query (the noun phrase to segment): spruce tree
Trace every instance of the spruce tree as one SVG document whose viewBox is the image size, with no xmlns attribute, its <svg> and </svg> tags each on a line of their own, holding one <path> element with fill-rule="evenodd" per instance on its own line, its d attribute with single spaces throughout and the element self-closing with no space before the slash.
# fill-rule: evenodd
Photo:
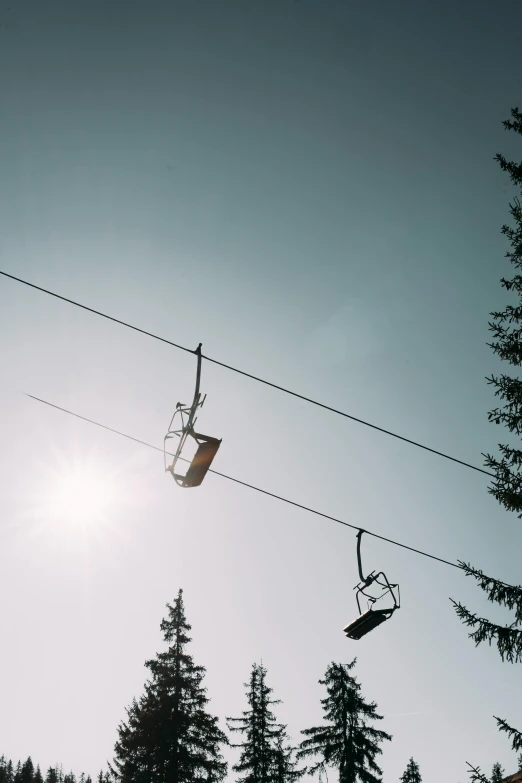
<svg viewBox="0 0 522 783">
<path fill-rule="evenodd" d="M 503 311 L 491 313 L 493 320 L 489 325 L 494 338 L 490 346 L 500 358 L 515 367 L 522 366 L 522 277 L 520 273 L 522 266 L 522 205 L 517 195 L 509 206 L 514 226 L 502 226 L 502 232 L 507 238 L 511 247 L 506 254 L 517 273 L 510 279 L 502 278 L 501 283 L 506 291 L 514 293 L 518 300 L 516 305 L 508 305 Z M 495 473 L 495 480 L 489 490 L 506 509 L 515 511 L 522 518 L 522 450 L 499 444 L 500 459 L 486 454 L 486 463 Z M 486 379 L 494 387 L 496 396 L 505 403 L 502 407 L 497 407 L 489 413 L 489 421 L 504 425 L 508 431 L 520 437 L 522 433 L 522 382 L 519 378 L 503 374 Z M 497 153 L 496 158 L 502 170 L 508 172 L 512 183 L 517 190 L 522 193 L 522 162 L 507 161 L 503 155 Z M 511 111 L 512 119 L 503 122 L 504 128 L 522 135 L 522 113 L 516 108 Z"/>
<path fill-rule="evenodd" d="M 60 772 L 58 768 L 50 767 L 47 771 L 46 776 L 45 783 L 61 783 L 61 776 Z"/>
<path fill-rule="evenodd" d="M 2 755 L 0 758 L 0 783 L 13 783 L 13 767 L 12 762 L 8 760 Z"/>
<path fill-rule="evenodd" d="M 145 663 L 152 675 L 145 685 L 145 692 L 139 700 L 134 700 L 127 711 L 128 720 L 119 726 L 112 772 L 121 783 L 186 783 L 198 780 L 217 783 L 225 778 L 228 767 L 221 754 L 221 746 L 227 743 L 227 738 L 218 725 L 218 719 L 205 711 L 209 700 L 202 684 L 205 672 L 204 667 L 196 665 L 187 650 L 191 628 L 186 619 L 181 589 L 173 605 L 167 604 L 168 616 L 160 624 L 168 649 Z"/>
<path fill-rule="evenodd" d="M 458 615 L 465 624 L 475 629 L 470 635 L 477 645 L 487 640 L 490 645 L 494 639 L 501 657 L 511 662 L 522 661 L 522 631 L 516 627 L 522 625 L 522 587 L 507 586 L 500 580 L 490 577 L 468 564 L 460 563 L 467 575 L 474 577 L 490 601 L 514 611 L 514 622 L 509 626 L 500 626 L 484 618 L 480 618 L 458 603 L 454 602 Z M 490 346 L 500 358 L 515 367 L 522 366 L 522 249 L 522 204 L 516 196 L 509 208 L 515 226 L 504 225 L 501 232 L 508 238 L 511 248 L 506 254 L 516 271 L 511 279 L 502 278 L 501 283 L 506 290 L 515 294 L 518 300 L 517 305 L 508 305 L 503 311 L 491 313 L 493 319 L 489 326 L 495 339 Z M 486 465 L 493 470 L 495 477 L 489 491 L 507 510 L 514 511 L 522 519 L 522 450 L 513 448 L 505 444 L 499 444 L 500 459 L 486 453 Z M 505 404 L 490 411 L 489 420 L 506 427 L 509 432 L 522 437 L 522 380 L 513 376 L 503 374 L 499 376 L 491 376 L 487 380 L 495 389 L 495 395 Z M 508 172 L 513 185 L 522 193 L 522 162 L 507 161 L 503 155 L 497 154 L 496 159 L 503 170 Z M 505 128 L 522 136 L 522 113 L 516 108 L 511 111 L 512 119 L 503 123 Z"/>
<path fill-rule="evenodd" d="M 380 745 L 381 741 L 393 739 L 389 734 L 370 725 L 373 721 L 383 719 L 377 712 L 377 704 L 366 702 L 361 694 L 361 686 L 350 672 L 355 666 L 356 658 L 349 664 L 337 664 L 332 662 L 327 668 L 324 680 L 318 681 L 326 687 L 327 695 L 321 702 L 324 714 L 325 725 L 310 728 L 302 731 L 306 738 L 301 743 L 297 758 L 316 757 L 317 761 L 307 770 L 310 774 L 323 770 L 329 766 L 337 768 L 339 775 L 339 783 L 376 783 L 380 780 L 381 770 L 375 760 L 376 756 L 382 752 Z"/>
<path fill-rule="evenodd" d="M 502 767 L 498 761 L 493 766 L 492 770 L 491 779 L 491 783 L 502 783 L 504 776 L 504 771 Z"/>
<path fill-rule="evenodd" d="M 21 768 L 20 783 L 34 783 L 35 769 L 31 757 L 28 758 L 23 764 Z"/>
<path fill-rule="evenodd" d="M 477 645 L 485 641 L 491 644 L 495 639 L 500 656 L 510 662 L 522 661 L 522 630 L 516 627 L 522 625 L 522 587 L 507 586 L 500 580 L 490 577 L 468 564 L 460 563 L 466 574 L 476 579 L 480 588 L 486 593 L 490 601 L 514 611 L 514 622 L 509 626 L 501 626 L 478 616 L 459 603 L 453 602 L 463 623 L 474 629 L 469 635 Z M 495 340 L 489 345 L 500 358 L 515 367 L 522 366 L 522 259 L 522 205 L 519 197 L 515 197 L 509 208 L 514 224 L 502 226 L 502 233 L 509 239 L 510 249 L 506 254 L 515 270 L 513 277 L 501 280 L 502 286 L 517 297 L 517 305 L 508 305 L 503 311 L 491 313 L 493 319 L 489 325 Z M 509 511 L 514 511 L 522 519 L 522 449 L 517 449 L 505 444 L 499 444 L 500 458 L 485 454 L 487 467 L 493 470 L 495 477 L 488 491 Z M 490 411 L 488 419 L 498 425 L 502 424 L 512 434 L 522 437 L 522 380 L 514 376 L 503 374 L 499 376 L 493 375 L 486 380 L 495 388 L 495 395 L 505 404 Z M 496 159 L 503 171 L 507 171 L 514 186 L 522 194 L 522 162 L 507 161 L 503 155 L 497 154 Z M 522 113 L 516 108 L 511 111 L 512 119 L 503 123 L 505 128 L 522 136 Z"/>
<path fill-rule="evenodd" d="M 233 771 L 244 774 L 237 779 L 243 783 L 271 783 L 275 768 L 278 743 L 282 738 L 284 727 L 278 723 L 271 707 L 281 702 L 271 698 L 272 690 L 266 683 L 267 670 L 263 665 L 254 663 L 248 683 L 246 683 L 248 708 L 239 718 L 227 717 L 229 731 L 240 733 L 243 737 L 243 742 L 235 744 L 231 743 L 232 747 L 241 749 L 240 760 L 233 767 Z"/>
<path fill-rule="evenodd" d="M 492 603 L 508 608 L 514 613 L 512 625 L 504 626 L 478 616 L 460 603 L 453 601 L 457 614 L 464 624 L 473 629 L 469 635 L 476 645 L 495 642 L 501 659 L 512 663 L 522 661 L 522 586 L 508 586 L 499 579 L 487 576 L 480 570 L 462 562 L 461 566 L 467 575 L 473 577 Z M 513 277 L 501 279 L 502 288 L 516 296 L 516 303 L 507 305 L 503 311 L 493 312 L 489 328 L 493 335 L 492 350 L 500 359 L 518 369 L 522 364 L 522 204 L 518 194 L 509 205 L 513 225 L 503 225 L 502 232 L 509 240 L 510 248 L 506 253 L 514 269 Z M 493 471 L 494 478 L 489 491 L 507 511 L 513 511 L 522 519 L 522 449 L 499 443 L 500 457 L 485 454 L 485 465 Z M 511 435 L 522 436 L 522 379 L 503 373 L 486 378 L 502 404 L 489 412 L 488 419 L 498 425 L 503 425 Z M 500 153 L 495 158 L 503 171 L 507 172 L 518 193 L 522 194 L 522 162 L 509 161 Z M 510 736 L 514 751 L 522 750 L 522 733 L 513 728 L 502 719 L 496 718 L 499 729 Z M 511 119 L 503 122 L 504 128 L 522 136 L 522 113 L 515 107 L 511 112 Z M 482 772 L 471 766 L 473 780 L 483 780 Z"/>
<path fill-rule="evenodd" d="M 418 764 L 411 757 L 405 771 L 400 779 L 404 783 L 421 783 L 422 779 Z"/>
</svg>

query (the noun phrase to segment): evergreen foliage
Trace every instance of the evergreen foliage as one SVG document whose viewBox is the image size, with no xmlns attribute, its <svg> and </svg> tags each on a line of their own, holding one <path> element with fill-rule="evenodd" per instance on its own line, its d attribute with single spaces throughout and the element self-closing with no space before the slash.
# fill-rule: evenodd
<svg viewBox="0 0 522 783">
<path fill-rule="evenodd" d="M 502 783 L 504 776 L 504 771 L 502 767 L 498 761 L 493 766 L 492 770 L 491 779 L 491 783 Z"/>
<path fill-rule="evenodd" d="M 507 724 L 506 721 L 495 716 L 499 730 L 507 733 L 510 738 L 512 742 L 512 747 L 515 752 L 522 750 L 522 732 L 521 732 Z"/>
<path fill-rule="evenodd" d="M 514 611 L 514 622 L 509 626 L 501 626 L 479 617 L 461 604 L 453 601 L 457 614 L 464 624 L 474 629 L 469 635 L 477 645 L 485 641 L 491 644 L 494 639 L 502 659 L 517 663 L 522 660 L 522 631 L 517 626 L 522 625 L 522 587 L 511 587 L 496 579 L 484 575 L 482 571 L 464 563 L 459 563 L 466 574 L 474 577 L 490 601 Z M 506 254 L 515 270 L 514 276 L 509 279 L 502 278 L 501 283 L 506 290 L 516 294 L 519 302 L 514 306 L 509 304 L 503 311 L 491 313 L 493 319 L 489 326 L 494 338 L 491 347 L 501 359 L 518 368 L 522 363 L 522 257 L 522 204 L 516 196 L 510 206 L 510 212 L 515 226 L 504 225 L 501 232 L 508 238 L 511 248 Z M 495 478 L 489 490 L 506 509 L 516 512 L 522 518 L 522 450 L 499 444 L 501 457 L 497 459 L 490 455 L 486 455 L 486 465 L 494 471 Z M 486 379 L 495 387 L 495 394 L 504 404 L 489 412 L 489 420 L 505 426 L 509 432 L 522 436 L 522 379 L 503 374 Z M 497 154 L 496 159 L 503 171 L 507 171 L 514 186 L 522 193 L 522 163 L 508 162 L 504 156 Z M 522 135 L 522 113 L 515 107 L 511 112 L 512 119 L 503 123 L 505 128 Z"/>
<path fill-rule="evenodd" d="M 271 783 L 288 783 L 300 779 L 305 773 L 305 769 L 298 769 L 298 763 L 295 757 L 295 750 L 289 743 L 286 733 L 283 729 L 278 736 L 275 744 L 270 779 Z"/>
<path fill-rule="evenodd" d="M 480 767 L 474 767 L 468 762 L 467 762 L 469 769 L 470 779 L 471 783 L 490 783 L 489 778 L 481 772 Z"/>
<path fill-rule="evenodd" d="M 516 295 L 518 302 L 514 305 L 508 305 L 503 311 L 491 313 L 493 320 L 488 324 L 494 338 L 490 346 L 501 359 L 516 367 L 520 367 L 522 363 L 522 276 L 519 272 L 522 268 L 522 205 L 517 195 L 509 206 L 514 225 L 502 227 L 502 231 L 511 245 L 506 254 L 515 270 L 513 277 L 500 279 L 505 290 Z M 486 454 L 486 465 L 495 472 L 495 480 L 489 490 L 506 509 L 515 511 L 522 517 L 522 451 L 501 443 L 500 448 L 500 459 Z M 522 379 L 503 374 L 499 376 L 493 375 L 486 380 L 495 388 L 495 395 L 505 404 L 490 411 L 488 420 L 505 426 L 509 432 L 522 436 Z M 502 170 L 507 172 L 515 188 L 522 193 L 522 162 L 507 161 L 503 155 L 497 153 L 496 158 Z M 512 119 L 503 123 L 505 128 L 522 136 L 522 113 L 515 107 L 511 112 Z"/>
<path fill-rule="evenodd" d="M 378 783 L 382 772 L 374 758 L 383 751 L 379 746 L 382 741 L 392 739 L 391 735 L 368 724 L 373 721 L 383 719 L 376 711 L 378 705 L 365 701 L 361 694 L 361 686 L 350 673 L 356 662 L 355 658 L 350 664 L 337 664 L 332 662 L 327 668 L 324 679 L 318 682 L 326 687 L 327 695 L 321 702 L 324 714 L 325 725 L 310 728 L 302 731 L 306 738 L 301 743 L 298 758 L 316 757 L 316 761 L 306 770 L 311 774 L 317 771 L 323 771 L 329 766 L 337 768 L 339 773 L 339 783 L 354 783 L 358 780 L 364 783 Z"/>
<path fill-rule="evenodd" d="M 400 779 L 404 783 L 421 783 L 422 779 L 418 764 L 411 757 L 405 771 Z"/>
<path fill-rule="evenodd" d="M 497 648 L 502 659 L 512 663 L 522 661 L 522 631 L 515 627 L 522 624 L 522 586 L 509 586 L 498 580 L 487 576 L 481 571 L 468 564 L 459 561 L 460 566 L 465 572 L 467 576 L 472 576 L 477 580 L 480 587 L 487 595 L 490 601 L 514 611 L 514 622 L 509 626 L 502 626 L 480 617 L 470 611 L 460 603 L 452 600 L 458 615 L 464 624 L 475 629 L 469 635 L 475 642 L 477 646 L 486 640 L 490 645 L 495 639 Z"/>
<path fill-rule="evenodd" d="M 250 675 L 249 681 L 245 684 L 248 707 L 239 718 L 227 717 L 229 731 L 240 733 L 244 741 L 231 746 L 241 749 L 240 759 L 232 769 L 242 775 L 237 780 L 242 783 L 286 783 L 302 776 L 304 772 L 298 770 L 294 757 L 294 750 L 288 743 L 285 726 L 277 722 L 276 717 L 271 708 L 281 702 L 271 698 L 272 690 L 266 683 L 267 670 L 263 665 L 254 663 Z"/>
<path fill-rule="evenodd" d="M 503 225 L 502 232 L 508 239 L 510 248 L 506 253 L 514 269 L 513 277 L 500 279 L 502 287 L 517 298 L 516 304 L 508 304 L 503 311 L 492 312 L 489 328 L 493 335 L 493 340 L 490 346 L 499 358 L 517 369 L 522 364 L 522 204 L 518 194 L 509 205 L 513 225 Z M 486 641 L 490 644 L 495 640 L 501 659 L 512 663 L 522 661 L 522 587 L 507 586 L 500 580 L 488 577 L 468 564 L 460 563 L 466 574 L 474 577 L 491 602 L 514 611 L 514 622 L 508 626 L 498 625 L 471 612 L 459 602 L 453 601 L 457 614 L 464 624 L 473 629 L 469 634 L 477 646 Z M 485 465 L 494 472 L 494 480 L 488 490 L 507 511 L 514 511 L 522 519 L 522 451 L 507 444 L 499 444 L 500 457 L 485 454 Z M 511 435 L 522 436 L 522 381 L 519 377 L 503 374 L 499 376 L 493 375 L 486 379 L 502 403 L 488 413 L 488 419 L 498 425 L 502 424 Z M 522 162 L 509 161 L 500 153 L 495 158 L 503 171 L 507 172 L 514 187 L 522 194 Z M 503 719 L 496 718 L 499 729 L 508 733 L 514 750 L 522 750 L 522 733 L 508 725 Z M 522 136 L 522 113 L 515 107 L 511 112 L 511 119 L 503 122 L 504 128 Z M 470 766 L 472 782 L 483 783 L 488 780 L 478 768 Z"/>
<path fill-rule="evenodd" d="M 159 653 L 145 664 L 152 676 L 145 686 L 145 692 L 139 700 L 135 699 L 127 710 L 128 720 L 119 726 L 112 772 L 121 783 L 186 783 L 199 780 L 216 782 L 225 779 L 227 768 L 221 753 L 221 746 L 227 743 L 227 738 L 218 725 L 218 719 L 205 711 L 209 700 L 202 684 L 205 672 L 204 667 L 196 665 L 186 648 L 191 640 L 188 634 L 191 628 L 185 617 L 182 589 L 173 605 L 167 605 L 169 616 L 160 623 L 165 642 L 169 645 L 167 651 Z"/>
<path fill-rule="evenodd" d="M 25 762 L 18 761 L 15 766 L 13 762 L 2 756 L 0 758 L 0 783 L 43 783 L 44 779 L 39 766 L 34 767 L 34 764 L 30 756 Z M 91 777 L 82 773 L 77 779 L 73 772 L 64 773 L 62 767 L 58 765 L 48 769 L 45 778 L 45 783 L 92 783 Z M 100 772 L 98 779 L 101 783 L 111 783 L 111 778 L 108 772 Z"/>
</svg>

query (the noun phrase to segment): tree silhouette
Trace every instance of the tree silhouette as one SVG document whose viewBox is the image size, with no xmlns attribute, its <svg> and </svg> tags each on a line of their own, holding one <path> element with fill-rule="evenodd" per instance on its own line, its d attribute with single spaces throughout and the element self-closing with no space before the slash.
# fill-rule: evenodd
<svg viewBox="0 0 522 783">
<path fill-rule="evenodd" d="M 463 623 L 475 629 L 469 634 L 477 645 L 485 641 L 491 644 L 495 640 L 502 660 L 517 662 L 522 660 L 522 630 L 516 627 L 522 624 L 522 587 L 507 586 L 500 580 L 487 576 L 469 564 L 460 563 L 467 575 L 474 577 L 490 601 L 514 611 L 514 622 L 509 626 L 501 626 L 479 617 L 457 602 L 453 602 L 457 612 Z M 515 226 L 502 226 L 502 232 L 509 240 L 511 248 L 506 254 L 517 272 L 511 279 L 502 278 L 501 284 L 509 292 L 515 293 L 518 299 L 517 305 L 508 305 L 502 312 L 492 312 L 493 321 L 488 325 L 495 336 L 491 348 L 501 359 L 516 367 L 522 366 L 522 273 L 522 208 L 520 200 L 517 196 L 510 205 L 510 210 Z M 486 454 L 486 465 L 494 471 L 495 477 L 488 491 L 507 509 L 522 517 L 522 451 L 500 443 L 500 459 Z M 506 404 L 489 412 L 489 420 L 505 426 L 509 432 L 520 437 L 522 433 L 522 380 L 503 374 L 486 379 L 495 389 L 495 395 Z M 522 164 L 506 160 L 504 156 L 499 154 L 495 157 L 503 170 L 508 172 L 512 182 L 522 195 Z M 522 135 L 522 114 L 516 107 L 511 113 L 513 119 L 503 122 L 505 128 Z"/>
<path fill-rule="evenodd" d="M 185 650 L 191 640 L 188 634 L 191 628 L 185 617 L 182 589 L 173 605 L 167 605 L 169 616 L 160 623 L 165 642 L 169 645 L 167 651 L 159 653 L 145 664 L 152 676 L 145 686 L 145 694 L 138 700 L 134 700 L 127 711 L 128 720 L 119 725 L 114 764 L 111 770 L 121 783 L 186 783 L 194 781 L 220 781 L 225 779 L 227 768 L 219 749 L 228 741 L 218 726 L 218 719 L 205 711 L 209 700 L 202 684 L 205 672 L 204 667 L 195 665 L 192 656 Z"/>
<path fill-rule="evenodd" d="M 487 576 L 480 570 L 462 562 L 461 566 L 467 575 L 473 577 L 492 603 L 505 607 L 514 612 L 514 620 L 510 626 L 502 626 L 477 615 L 458 602 L 453 601 L 457 614 L 464 624 L 473 629 L 469 634 L 477 646 L 486 641 L 490 645 L 495 642 L 501 659 L 512 663 L 522 661 L 522 587 L 505 585 L 500 579 Z M 490 346 L 498 357 L 514 367 L 522 366 L 522 248 L 522 203 L 517 195 L 509 205 L 513 226 L 503 225 L 502 232 L 510 242 L 510 249 L 506 253 L 516 273 L 510 278 L 501 278 L 503 289 L 517 297 L 516 305 L 509 304 L 503 311 L 493 312 L 489 328 L 493 335 L 493 341 Z M 500 457 L 485 454 L 486 465 L 494 472 L 494 479 L 488 490 L 506 510 L 513 511 L 522 519 L 522 449 L 499 443 Z M 490 421 L 505 427 L 511 435 L 522 436 L 522 380 L 510 375 L 491 376 L 486 380 L 495 388 L 495 394 L 503 404 L 490 411 L 488 417 Z M 515 188 L 522 194 L 522 162 L 509 161 L 500 153 L 495 158 L 503 171 L 507 172 Z M 522 750 L 522 733 L 513 728 L 502 719 L 496 718 L 499 729 L 509 734 L 514 751 Z M 522 113 L 515 107 L 511 112 L 511 119 L 503 122 L 505 128 L 522 136 Z M 484 777 L 479 769 L 470 765 L 472 780 L 482 781 Z"/>
<path fill-rule="evenodd" d="M 405 771 L 400 779 L 404 783 L 421 783 L 422 779 L 418 764 L 411 757 Z"/>
<path fill-rule="evenodd" d="M 24 762 L 18 761 L 16 765 L 11 761 L 2 756 L 0 759 L 0 783 L 34 783 L 43 783 L 43 778 L 39 764 L 35 768 L 31 756 Z M 61 766 L 57 766 L 48 768 L 45 779 L 46 783 L 76 783 L 77 779 L 71 771 L 65 775 Z M 106 773 L 101 772 L 98 780 L 102 783 L 112 783 L 110 776 Z M 91 776 L 81 773 L 77 783 L 92 783 Z"/>
<path fill-rule="evenodd" d="M 493 766 L 492 770 L 491 779 L 491 783 L 502 783 L 504 776 L 504 771 L 502 767 L 498 761 Z"/>
<path fill-rule="evenodd" d="M 230 731 L 240 733 L 243 737 L 243 741 L 231 746 L 241 749 L 239 762 L 233 766 L 233 770 L 244 775 L 237 780 L 243 783 L 272 783 L 276 771 L 282 776 L 286 766 L 287 772 L 291 772 L 291 756 L 284 747 L 284 735 L 285 727 L 277 721 L 271 707 L 281 702 L 271 698 L 272 690 L 266 683 L 267 670 L 263 665 L 254 663 L 251 670 L 249 681 L 245 684 L 248 706 L 240 718 L 228 717 L 227 722 Z M 282 781 L 295 779 L 287 776 L 277 778 Z"/>
<path fill-rule="evenodd" d="M 332 662 L 327 668 L 324 680 L 318 681 L 326 687 L 327 697 L 321 700 L 326 725 L 303 730 L 306 739 L 301 742 L 298 758 L 316 757 L 317 759 L 307 771 L 311 774 L 332 765 L 339 770 L 339 783 L 355 783 L 358 779 L 364 783 L 376 783 L 380 780 L 381 770 L 375 760 L 376 756 L 383 752 L 379 746 L 382 741 L 392 739 L 391 735 L 368 724 L 383 717 L 376 713 L 377 705 L 365 701 L 361 694 L 361 686 L 350 673 L 356 662 L 355 658 L 350 664 L 337 664 Z"/>
</svg>

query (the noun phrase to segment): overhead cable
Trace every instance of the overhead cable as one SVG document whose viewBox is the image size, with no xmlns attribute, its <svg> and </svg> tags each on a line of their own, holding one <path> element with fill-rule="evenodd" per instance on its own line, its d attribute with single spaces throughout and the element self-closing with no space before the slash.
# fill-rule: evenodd
<svg viewBox="0 0 522 783">
<path fill-rule="evenodd" d="M 210 468 L 209 472 L 228 480 L 310 513 L 355 530 L 364 532 L 368 535 L 423 556 L 459 569 L 462 567 L 456 563 L 423 551 L 350 523 L 266 490 Z M 25 394 L 27 397 L 60 411 L 128 439 L 152 449 L 163 453 L 163 448 L 156 446 L 86 417 L 30 394 Z M 175 456 L 170 452 L 166 452 L 170 455 Z M 182 458 L 186 462 L 190 462 Z"/>
<path fill-rule="evenodd" d="M 372 423 L 352 415 L 262 378 L 232 366 L 208 356 L 202 355 L 205 360 L 299 399 L 343 417 L 349 419 L 387 435 L 471 469 L 494 478 L 496 475 L 484 469 L 396 433 Z M 0 275 L 18 282 L 106 319 L 114 322 L 183 351 L 195 354 L 196 351 L 181 345 L 85 305 L 0 270 Z"/>
</svg>

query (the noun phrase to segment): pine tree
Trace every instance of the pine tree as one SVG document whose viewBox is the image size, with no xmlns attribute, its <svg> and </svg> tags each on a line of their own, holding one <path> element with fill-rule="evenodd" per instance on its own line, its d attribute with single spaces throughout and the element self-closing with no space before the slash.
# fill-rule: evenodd
<svg viewBox="0 0 522 783">
<path fill-rule="evenodd" d="M 45 783 L 61 783 L 61 774 L 59 768 L 50 767 L 47 771 L 46 776 Z"/>
<path fill-rule="evenodd" d="M 0 783 L 13 783 L 13 769 L 12 762 L 7 760 L 4 756 L 0 756 Z"/>
<path fill-rule="evenodd" d="M 485 576 L 482 572 L 468 564 L 460 563 L 466 574 L 474 577 L 490 601 L 514 611 L 514 622 L 509 626 L 501 626 L 479 617 L 457 602 L 453 602 L 458 615 L 465 624 L 475 629 L 470 635 L 477 645 L 485 641 L 491 644 L 494 639 L 501 657 L 511 662 L 522 661 L 522 631 L 516 627 L 522 625 L 522 587 L 507 586 L 500 580 Z M 502 226 L 502 232 L 509 240 L 511 248 L 506 254 L 517 273 L 510 279 L 502 278 L 501 284 L 509 292 L 515 293 L 518 298 L 517 306 L 509 305 L 503 311 L 491 313 L 493 320 L 489 325 L 495 339 L 490 346 L 501 359 L 516 367 L 522 366 L 522 250 L 522 204 L 516 196 L 509 208 L 515 226 Z M 500 459 L 486 453 L 486 465 L 494 471 L 495 477 L 489 491 L 507 510 L 514 511 L 522 519 L 522 451 L 499 443 Z M 495 389 L 495 395 L 506 404 L 489 412 L 489 421 L 505 426 L 509 432 L 518 436 L 522 436 L 522 380 L 502 373 L 500 377 L 492 375 L 487 380 Z M 507 171 L 514 186 L 522 193 L 522 164 L 506 160 L 504 156 L 497 154 L 496 159 L 503 171 Z M 511 111 L 512 119 L 503 123 L 505 128 L 522 135 L 522 113 L 516 108 Z"/>
<path fill-rule="evenodd" d="M 167 605 L 168 617 L 161 622 L 161 629 L 169 650 L 157 654 L 155 658 L 145 663 L 152 676 L 145 686 L 145 692 L 139 700 L 134 700 L 127 711 L 128 720 L 119 726 L 112 772 L 121 783 L 186 783 L 199 780 L 216 783 L 226 777 L 227 765 L 223 760 L 220 749 L 228 740 L 219 727 L 217 718 L 205 711 L 209 700 L 202 684 L 205 672 L 204 667 L 195 665 L 192 657 L 187 651 L 191 627 L 186 619 L 181 589 L 173 605 Z"/>
<path fill-rule="evenodd" d="M 473 629 L 469 635 L 477 645 L 487 641 L 490 646 L 494 640 L 501 658 L 512 663 L 522 661 L 522 586 L 508 586 L 500 580 L 487 576 L 478 569 L 461 562 L 461 566 L 467 575 L 476 579 L 480 588 L 487 594 L 488 600 L 515 612 L 512 625 L 503 626 L 476 615 L 460 603 L 453 601 L 457 614 L 464 624 Z M 516 294 L 518 302 L 514 305 L 509 305 L 502 311 L 490 313 L 493 319 L 488 326 L 493 335 L 493 341 L 490 346 L 499 358 L 517 368 L 522 364 L 522 204 L 517 195 L 510 204 L 510 213 L 513 220 L 513 226 L 504 225 L 501 230 L 511 245 L 506 254 L 515 270 L 513 277 L 501 279 L 501 284 L 507 292 Z M 507 511 L 514 511 L 522 519 L 522 449 L 513 448 L 506 444 L 499 444 L 500 458 L 485 453 L 486 466 L 494 472 L 494 478 L 489 491 Z M 488 419 L 498 425 L 503 424 L 511 434 L 522 437 L 522 380 L 513 376 L 502 374 L 487 378 L 488 383 L 494 387 L 496 395 L 504 404 L 490 411 Z M 512 183 L 522 196 L 522 162 L 509 161 L 500 153 L 495 158 L 503 171 L 508 173 Z M 513 728 L 502 719 L 496 718 L 499 729 L 510 736 L 514 751 L 522 749 L 522 733 Z M 511 119 L 503 122 L 505 129 L 518 133 L 522 138 L 522 113 L 515 107 L 511 112 Z M 478 769 L 470 766 L 473 780 L 482 780 L 483 776 Z"/>
<path fill-rule="evenodd" d="M 380 780 L 381 770 L 375 760 L 376 756 L 383 752 L 379 746 L 382 741 L 393 739 L 390 735 L 369 725 L 369 722 L 383 719 L 376 711 L 378 705 L 365 701 L 361 694 L 361 686 L 350 673 L 356 662 L 355 658 L 350 664 L 337 664 L 332 662 L 327 668 L 324 679 L 318 682 L 326 686 L 327 696 L 321 700 L 326 725 L 303 730 L 306 739 L 301 742 L 298 758 L 315 757 L 319 759 L 307 770 L 310 774 L 329 766 L 337 767 L 339 774 L 339 783 L 354 783 L 358 780 L 364 783 L 376 783 Z"/>
<path fill-rule="evenodd" d="M 38 764 L 34 775 L 34 783 L 43 783 L 43 779 L 40 767 Z"/>
<path fill-rule="evenodd" d="M 522 277 L 518 271 L 511 279 L 502 278 L 501 283 L 505 290 L 516 294 L 519 302 L 514 306 L 508 305 L 504 311 L 491 313 L 493 320 L 489 325 L 495 339 L 490 346 L 501 359 L 516 367 L 522 366 Z M 505 445 L 499 445 L 501 459 L 486 454 L 486 465 L 495 471 L 495 480 L 489 490 L 506 509 L 515 511 L 522 518 L 522 451 Z M 496 408 L 489 413 L 489 420 L 505 426 L 509 432 L 522 436 L 522 380 L 503 374 L 499 377 L 492 376 L 486 380 L 495 387 L 495 395 L 507 404 Z M 502 231 L 512 247 L 506 254 L 516 271 L 522 269 L 522 204 L 516 196 L 510 206 L 510 213 L 515 226 L 503 225 Z M 522 162 L 507 161 L 503 155 L 497 153 L 496 158 L 502 170 L 508 172 L 513 186 L 522 192 Z M 522 136 L 522 113 L 516 108 L 511 111 L 512 119 L 502 123 L 507 130 L 514 131 Z"/>
<path fill-rule="evenodd" d="M 34 765 L 30 756 L 22 766 L 21 770 L 20 783 L 34 783 L 34 778 L 35 772 Z"/>
<path fill-rule="evenodd" d="M 500 580 L 485 576 L 480 570 L 473 568 L 468 564 L 460 563 L 467 575 L 473 576 L 490 601 L 514 611 L 514 622 L 509 626 L 500 626 L 484 618 L 479 618 L 459 603 L 453 602 L 459 616 L 465 624 L 475 629 L 470 635 L 477 645 L 483 642 L 496 640 L 498 650 L 503 660 L 517 662 L 522 660 L 522 631 L 516 627 L 522 625 L 522 587 L 507 586 Z M 501 359 L 516 367 L 522 366 L 522 250 L 522 204 L 517 196 L 509 207 L 515 226 L 502 226 L 502 232 L 509 240 L 511 248 L 506 254 L 517 273 L 510 279 L 502 278 L 501 283 L 506 290 L 517 294 L 518 302 L 517 306 L 509 305 L 503 311 L 491 313 L 493 320 L 489 325 L 494 337 L 490 347 Z M 522 518 L 522 451 L 499 443 L 500 459 L 486 454 L 486 465 L 494 471 L 495 477 L 489 490 L 507 510 L 515 511 Z M 486 379 L 495 389 L 495 393 L 505 404 L 490 411 L 489 420 L 505 426 L 509 432 L 522 436 L 522 380 L 503 374 Z M 496 159 L 503 170 L 508 172 L 514 186 L 522 192 L 522 164 L 506 160 L 504 156 L 497 154 Z M 511 111 L 512 119 L 503 123 L 505 128 L 522 135 L 522 113 L 516 108 Z"/>
<path fill-rule="evenodd" d="M 517 760 L 518 764 L 518 770 L 521 771 L 522 771 L 522 753 L 518 756 Z"/>
<path fill-rule="evenodd" d="M 502 767 L 498 761 L 493 766 L 492 770 L 491 779 L 491 783 L 502 783 L 504 776 L 504 771 Z"/>
<path fill-rule="evenodd" d="M 422 779 L 418 764 L 411 757 L 405 771 L 400 779 L 404 783 L 421 783 Z"/>
<path fill-rule="evenodd" d="M 243 783 L 271 783 L 274 766 L 277 745 L 285 728 L 277 722 L 271 707 L 281 702 L 271 699 L 272 689 L 265 684 L 267 671 L 264 666 L 254 663 L 251 672 L 249 682 L 245 684 L 249 709 L 245 710 L 240 718 L 227 718 L 228 727 L 230 731 L 242 734 L 244 738 L 243 742 L 230 745 L 235 748 L 241 748 L 240 761 L 232 767 L 235 772 L 244 773 L 243 777 L 237 779 Z"/>
</svg>

